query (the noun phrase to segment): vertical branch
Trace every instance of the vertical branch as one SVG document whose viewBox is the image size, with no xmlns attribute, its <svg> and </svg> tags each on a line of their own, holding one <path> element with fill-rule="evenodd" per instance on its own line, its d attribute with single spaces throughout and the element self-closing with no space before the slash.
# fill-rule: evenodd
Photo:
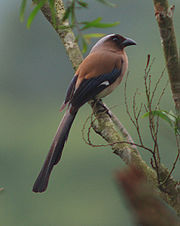
<svg viewBox="0 0 180 226">
<path fill-rule="evenodd" d="M 159 185 L 157 182 L 157 177 L 156 172 L 152 169 L 145 163 L 136 149 L 131 147 L 128 142 L 124 143 L 124 130 L 120 129 L 121 133 L 117 131 L 114 125 L 113 121 L 108 113 L 109 109 L 105 112 L 100 109 L 106 108 L 102 102 L 98 102 L 96 103 L 92 103 L 93 108 L 96 118 L 98 121 L 98 127 L 96 132 L 104 139 L 109 143 L 113 144 L 112 148 L 116 154 L 117 154 L 128 164 L 132 163 L 137 166 L 140 171 L 144 173 L 148 182 L 151 183 L 154 189 L 158 194 L 161 197 L 171 206 L 175 209 L 177 213 L 180 213 L 179 198 L 179 193 L 177 192 L 176 183 L 173 179 L 170 178 L 172 182 L 171 185 L 171 190 L 167 193 L 165 193 L 159 189 Z M 56 10 L 55 15 L 55 19 L 56 23 L 54 23 L 51 14 L 51 10 L 47 1 L 41 9 L 42 12 L 46 18 L 51 24 L 58 34 L 61 40 L 65 47 L 68 56 L 72 64 L 75 71 L 79 65 L 82 61 L 82 55 L 75 38 L 74 34 L 67 21 L 61 21 L 65 11 L 64 7 L 63 0 L 55 0 L 55 8 Z M 41 0 L 31 0 L 37 3 Z M 169 172 L 164 170 L 167 176 L 168 173 Z M 130 138 L 126 135 L 127 131 L 125 131 L 126 137 Z M 64 30 L 63 25 L 65 28 Z"/>
<path fill-rule="evenodd" d="M 171 88 L 176 109 L 178 114 L 180 114 L 180 69 L 178 52 L 177 48 L 176 39 L 172 17 L 173 17 L 174 6 L 169 7 L 168 2 L 167 0 L 153 0 L 154 4 L 155 12 L 156 19 L 158 23 L 163 47 L 165 59 L 171 85 Z"/>
<path fill-rule="evenodd" d="M 176 39 L 173 22 L 173 14 L 175 7 L 174 5 L 169 7 L 168 2 L 168 0 L 153 0 L 154 4 L 155 16 L 159 27 L 164 53 L 167 68 L 172 92 L 176 110 L 179 119 L 180 113 L 180 59 L 178 53 L 177 45 L 176 43 Z M 180 120 L 177 120 L 177 127 L 179 130 L 180 126 Z M 180 137 L 178 134 L 176 138 L 179 144 L 180 141 Z M 178 147 L 178 151 L 179 153 L 179 149 Z"/>
</svg>

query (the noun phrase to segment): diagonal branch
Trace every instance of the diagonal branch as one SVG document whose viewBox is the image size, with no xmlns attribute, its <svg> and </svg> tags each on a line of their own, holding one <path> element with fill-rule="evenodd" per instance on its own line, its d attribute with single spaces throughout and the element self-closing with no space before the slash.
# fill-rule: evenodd
<svg viewBox="0 0 180 226">
<path fill-rule="evenodd" d="M 68 21 L 66 21 L 62 22 L 63 14 L 64 16 L 65 10 L 64 5 L 62 0 L 55 0 L 55 5 L 56 13 L 55 18 L 56 24 L 53 23 L 52 15 L 51 10 L 47 1 L 41 9 L 42 12 L 46 18 L 54 28 L 59 36 L 66 50 L 66 52 L 72 64 L 74 70 L 76 71 L 80 63 L 82 62 L 83 58 L 82 54 L 76 41 L 75 35 L 70 27 L 67 26 L 69 25 Z M 32 0 L 34 3 L 38 3 L 37 0 Z M 63 26 L 67 28 L 65 30 L 63 27 Z"/>
<path fill-rule="evenodd" d="M 113 116 L 112 112 L 101 102 L 91 103 L 95 115 L 98 121 L 98 127 L 94 129 L 99 134 L 109 143 L 115 143 L 119 142 L 119 144 L 112 145 L 112 148 L 115 152 L 118 155 L 128 164 L 133 163 L 140 170 L 144 173 L 147 179 L 152 185 L 158 194 L 171 206 L 178 212 L 180 212 L 177 201 L 176 202 L 177 197 L 171 197 L 170 195 L 163 192 L 159 189 L 157 181 L 157 177 L 156 172 L 147 165 L 141 157 L 137 149 L 126 143 L 122 142 L 127 140 L 131 142 L 132 138 L 127 132 L 125 128 L 121 128 L 120 131 L 117 131 L 114 125 L 121 127 L 123 127 L 121 123 L 117 123 L 117 117 Z M 79 65 L 82 61 L 82 55 L 72 30 L 68 25 L 68 21 L 62 22 L 61 20 L 65 12 L 64 5 L 62 0 L 55 0 L 56 18 L 56 23 L 54 26 L 49 5 L 46 3 L 41 9 L 42 12 L 47 19 L 55 29 L 63 43 L 66 50 L 68 56 L 72 64 L 75 71 Z M 62 29 L 59 25 L 63 25 L 69 27 L 65 29 Z M 166 172 L 164 176 L 166 178 L 169 172 Z M 170 189 L 174 192 L 175 186 Z M 106 109 L 106 111 L 103 110 Z"/>
</svg>

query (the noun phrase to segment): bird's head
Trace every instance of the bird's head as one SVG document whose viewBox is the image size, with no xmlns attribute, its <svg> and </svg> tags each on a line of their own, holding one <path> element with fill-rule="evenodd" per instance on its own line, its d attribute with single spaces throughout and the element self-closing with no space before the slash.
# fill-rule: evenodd
<svg viewBox="0 0 180 226">
<path fill-rule="evenodd" d="M 126 47 L 132 45 L 136 45 L 136 42 L 133 40 L 129 38 L 124 37 L 118 34 L 112 34 L 108 35 L 100 39 L 93 47 L 91 51 L 92 52 L 93 52 L 100 49 L 107 49 L 116 50 L 114 51 L 122 50 Z"/>
</svg>

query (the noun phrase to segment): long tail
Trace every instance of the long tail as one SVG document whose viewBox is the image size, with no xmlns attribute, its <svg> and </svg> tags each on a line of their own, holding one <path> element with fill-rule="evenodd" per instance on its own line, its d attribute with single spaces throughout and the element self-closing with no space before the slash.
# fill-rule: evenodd
<svg viewBox="0 0 180 226">
<path fill-rule="evenodd" d="M 46 189 L 48 185 L 49 177 L 54 166 L 55 165 L 58 163 L 61 157 L 63 148 L 66 141 L 67 140 L 70 129 L 75 117 L 77 112 L 73 113 L 73 114 L 68 111 L 67 110 L 63 117 L 58 128 L 52 144 L 43 166 L 34 184 L 33 188 L 33 192 L 44 192 Z"/>
</svg>

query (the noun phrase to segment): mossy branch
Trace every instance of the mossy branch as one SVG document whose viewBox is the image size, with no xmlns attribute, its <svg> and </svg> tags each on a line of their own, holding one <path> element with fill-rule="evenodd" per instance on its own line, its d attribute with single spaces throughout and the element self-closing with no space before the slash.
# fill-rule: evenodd
<svg viewBox="0 0 180 226">
<path fill-rule="evenodd" d="M 82 62 L 83 58 L 82 54 L 78 45 L 76 41 L 75 35 L 70 27 L 68 27 L 69 25 L 68 21 L 62 21 L 63 16 L 65 12 L 63 1 L 59 0 L 55 0 L 55 8 L 56 12 L 55 17 L 55 25 L 52 18 L 51 10 L 48 3 L 45 3 L 44 5 L 41 9 L 42 12 L 46 18 L 54 28 L 59 36 L 66 50 L 66 52 L 72 64 L 74 70 L 76 71 L 80 63 Z M 33 0 L 34 3 L 37 3 L 37 0 Z M 63 28 L 66 27 L 65 29 Z"/>
<path fill-rule="evenodd" d="M 97 102 L 93 103 L 91 102 L 93 109 L 95 115 L 98 121 L 98 126 L 94 127 L 95 131 L 109 143 L 118 143 L 111 146 L 114 151 L 114 153 L 121 157 L 128 165 L 133 163 L 139 169 L 144 172 L 148 180 L 153 186 L 159 195 L 171 206 L 178 212 L 180 213 L 180 208 L 178 205 L 178 199 L 177 195 L 173 196 L 175 190 L 175 185 L 171 190 L 172 194 L 167 194 L 167 193 L 160 191 L 158 185 L 156 172 L 147 165 L 141 157 L 139 153 L 136 148 L 122 142 L 125 140 L 132 142 L 132 139 L 125 129 L 120 122 L 118 124 L 117 120 L 118 120 L 116 116 L 113 116 L 112 111 L 109 115 L 110 110 L 102 103 Z M 62 18 L 65 12 L 64 5 L 62 0 L 55 0 L 56 17 L 56 24 L 54 24 L 52 19 L 50 7 L 47 2 L 41 9 L 41 10 L 44 15 L 54 28 L 58 34 L 63 43 L 66 50 L 68 56 L 73 66 L 74 70 L 76 70 L 83 59 L 81 52 L 75 38 L 75 36 L 72 30 L 68 25 L 68 21 L 62 22 Z M 115 124 L 119 128 L 120 132 L 115 128 Z M 169 172 L 164 175 L 164 178 L 166 178 Z M 104 112 L 102 112 L 102 108 L 107 110 Z M 68 28 L 63 29 L 63 25 Z"/>
</svg>

